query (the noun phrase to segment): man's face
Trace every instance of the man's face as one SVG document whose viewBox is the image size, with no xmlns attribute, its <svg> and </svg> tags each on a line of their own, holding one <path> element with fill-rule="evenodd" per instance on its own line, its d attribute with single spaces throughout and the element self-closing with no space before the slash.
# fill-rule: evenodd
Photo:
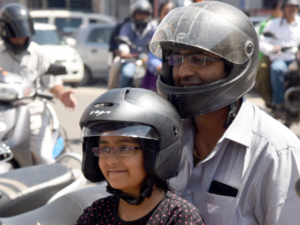
<svg viewBox="0 0 300 225">
<path fill-rule="evenodd" d="M 9 38 L 9 40 L 13 45 L 18 46 L 22 46 L 26 43 L 27 39 L 27 37 L 19 37 L 17 38 Z"/>
<path fill-rule="evenodd" d="M 298 6 L 296 5 L 288 5 L 284 6 L 284 9 L 283 9 L 285 17 L 294 17 L 298 12 Z"/>
<path fill-rule="evenodd" d="M 206 57 L 220 60 L 216 61 L 206 60 L 205 65 L 201 64 L 192 64 L 188 63 L 188 60 L 185 56 L 183 63 L 179 66 L 173 66 L 173 78 L 175 86 L 179 87 L 194 86 L 198 86 L 215 82 L 219 80 L 225 79 L 227 77 L 227 73 L 225 72 L 225 68 L 224 61 L 218 56 L 212 53 L 206 51 L 202 51 L 194 50 L 196 51 L 184 50 L 176 51 L 178 50 L 172 52 L 173 55 L 177 54 L 186 56 L 189 55 L 194 55 Z"/>
<path fill-rule="evenodd" d="M 148 13 L 142 12 L 136 12 L 134 15 L 135 19 L 138 20 L 144 20 L 148 19 L 149 15 Z"/>
</svg>

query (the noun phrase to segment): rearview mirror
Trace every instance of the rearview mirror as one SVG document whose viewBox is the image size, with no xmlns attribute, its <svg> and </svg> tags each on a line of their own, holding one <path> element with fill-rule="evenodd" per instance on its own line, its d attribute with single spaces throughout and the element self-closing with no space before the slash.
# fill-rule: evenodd
<svg viewBox="0 0 300 225">
<path fill-rule="evenodd" d="M 51 64 L 46 73 L 46 74 L 57 75 L 63 75 L 67 74 L 67 71 L 65 66 L 58 64 Z"/>
<path fill-rule="evenodd" d="M 269 37 L 277 39 L 278 38 L 276 38 L 274 33 L 270 32 L 266 31 L 268 32 L 264 32 L 263 34 L 265 37 Z"/>
</svg>

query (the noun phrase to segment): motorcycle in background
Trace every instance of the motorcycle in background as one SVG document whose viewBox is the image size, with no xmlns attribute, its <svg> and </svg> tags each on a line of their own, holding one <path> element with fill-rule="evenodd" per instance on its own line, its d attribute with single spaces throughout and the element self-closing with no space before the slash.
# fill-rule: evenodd
<svg viewBox="0 0 300 225">
<path fill-rule="evenodd" d="M 132 83 L 134 87 L 140 87 L 142 83 L 144 77 L 146 73 L 146 66 L 145 60 L 146 62 L 148 57 L 146 52 L 143 52 L 139 54 L 134 56 L 133 58 L 121 58 L 120 60 L 121 64 L 127 63 L 128 62 L 132 62 L 136 65 Z M 115 37 L 116 43 L 121 44 L 125 44 L 140 52 L 142 48 L 137 46 L 127 39 L 117 36 L 119 37 Z"/>
<path fill-rule="evenodd" d="M 296 53 L 296 61 L 289 65 L 289 70 L 287 74 L 285 75 L 284 80 L 284 92 L 285 110 L 285 114 L 280 118 L 283 124 L 289 127 L 293 124 L 296 123 L 300 122 L 300 49 L 298 45 L 298 49 Z M 269 38 L 278 39 L 273 33 L 269 32 L 266 32 L 262 34 L 264 35 L 264 36 Z M 284 52 L 289 50 L 290 49 L 295 48 L 295 46 L 287 46 L 281 48 L 280 51 Z M 271 115 L 275 114 L 274 108 L 270 108 L 271 110 Z"/>
<path fill-rule="evenodd" d="M 0 74 L 0 145 L 10 149 L 13 154 L 13 158 L 5 163 L 1 163 L 0 168 L 0 173 L 2 173 L 15 168 L 24 167 L 33 165 L 32 155 L 29 149 L 30 127 L 30 116 L 26 104 L 38 98 L 42 98 L 50 115 L 53 148 L 53 156 L 54 160 L 66 150 L 66 144 L 64 138 L 66 134 L 62 128 L 60 127 L 58 119 L 54 110 L 47 100 L 53 99 L 53 96 L 45 93 L 41 93 L 37 87 L 37 82 L 32 83 L 28 78 L 6 71 L 1 71 Z M 63 65 L 52 64 L 46 74 L 54 74 L 52 75 L 66 74 L 66 69 Z"/>
</svg>

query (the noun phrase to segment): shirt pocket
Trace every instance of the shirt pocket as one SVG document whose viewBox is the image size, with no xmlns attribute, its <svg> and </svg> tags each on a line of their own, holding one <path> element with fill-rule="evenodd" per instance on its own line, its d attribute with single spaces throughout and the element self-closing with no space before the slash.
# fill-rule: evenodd
<svg viewBox="0 0 300 225">
<path fill-rule="evenodd" d="M 204 200 L 205 202 L 201 208 L 201 213 L 203 217 L 206 224 L 209 225 L 228 224 L 232 225 L 233 223 L 234 214 L 236 210 L 236 208 L 237 198 L 233 197 L 224 196 L 208 193 L 205 194 Z"/>
</svg>

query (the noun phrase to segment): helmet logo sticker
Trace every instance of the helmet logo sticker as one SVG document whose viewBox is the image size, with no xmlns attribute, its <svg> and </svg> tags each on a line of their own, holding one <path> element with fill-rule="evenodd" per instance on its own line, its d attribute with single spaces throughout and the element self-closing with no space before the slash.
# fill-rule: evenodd
<svg viewBox="0 0 300 225">
<path fill-rule="evenodd" d="M 246 78 L 245 81 L 246 83 L 250 81 L 252 77 L 256 74 L 257 67 L 254 67 Z"/>
<path fill-rule="evenodd" d="M 90 112 L 90 115 L 96 114 L 94 115 L 99 116 L 103 114 L 110 114 L 111 112 L 112 111 L 107 111 L 101 110 L 103 111 L 98 110 L 94 110 Z"/>
<path fill-rule="evenodd" d="M 178 131 L 176 127 L 174 125 L 173 127 L 174 135 L 177 136 L 178 135 Z"/>
<path fill-rule="evenodd" d="M 182 32 L 180 34 L 179 32 L 176 36 L 176 41 L 181 42 L 185 39 L 187 38 L 187 34 Z"/>
</svg>

